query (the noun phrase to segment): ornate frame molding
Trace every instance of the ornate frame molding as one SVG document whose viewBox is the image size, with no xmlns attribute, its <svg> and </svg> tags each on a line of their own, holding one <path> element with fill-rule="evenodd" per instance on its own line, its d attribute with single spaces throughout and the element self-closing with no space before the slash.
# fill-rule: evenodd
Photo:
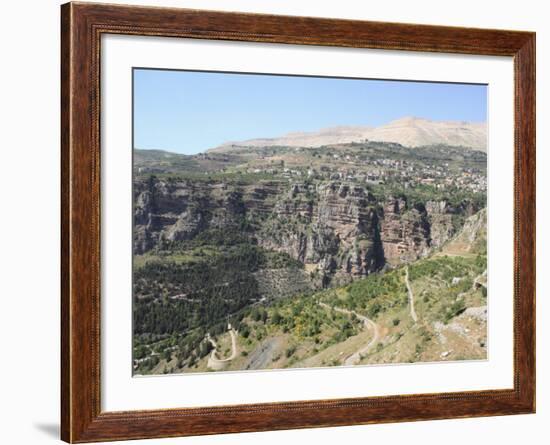
<svg viewBox="0 0 550 445">
<path fill-rule="evenodd" d="M 61 299 L 61 369 L 61 437 L 69 443 L 253 431 L 527 413 L 535 412 L 535 34 L 527 32 L 475 29 L 328 19 L 82 3 L 67 3 L 61 7 L 61 107 L 62 188 Z M 515 58 L 515 145 L 514 358 L 514 389 L 502 390 L 256 404 L 219 407 L 120 412 L 101 412 L 100 395 L 100 161 L 100 62 L 102 34 L 121 34 L 368 48 L 508 56 Z"/>
</svg>

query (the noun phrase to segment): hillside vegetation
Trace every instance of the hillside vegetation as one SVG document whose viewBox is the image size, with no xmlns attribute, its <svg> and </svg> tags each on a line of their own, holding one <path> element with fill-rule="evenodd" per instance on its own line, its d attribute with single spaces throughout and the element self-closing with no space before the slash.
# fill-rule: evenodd
<svg viewBox="0 0 550 445">
<path fill-rule="evenodd" d="M 225 325 L 228 319 L 238 334 L 238 356 L 225 366 L 225 370 L 267 369 L 274 368 L 336 366 L 346 364 L 347 359 L 371 341 L 374 334 L 360 319 L 363 315 L 376 324 L 378 332 L 376 343 L 359 357 L 359 364 L 416 362 L 427 361 L 475 359 L 486 359 L 487 344 L 486 329 L 486 266 L 484 211 L 473 217 L 466 228 L 440 250 L 429 257 L 386 272 L 373 274 L 344 286 L 278 299 L 266 305 L 260 304 L 235 309 L 230 317 L 209 332 L 220 344 L 218 355 L 223 358 L 231 353 L 229 334 Z M 204 340 L 206 320 L 189 319 L 197 321 L 196 328 L 182 335 L 175 333 L 158 336 L 155 342 L 146 347 L 138 343 L 135 349 L 149 358 L 141 362 L 137 372 L 208 372 L 208 359 L 212 347 Z M 405 280 L 407 267 L 409 281 L 414 297 L 414 305 L 418 320 L 413 321 Z M 471 240 L 458 251 L 457 246 L 465 237 Z M 207 308 L 193 312 L 208 314 Z M 467 233 L 473 227 L 476 233 Z"/>
</svg>

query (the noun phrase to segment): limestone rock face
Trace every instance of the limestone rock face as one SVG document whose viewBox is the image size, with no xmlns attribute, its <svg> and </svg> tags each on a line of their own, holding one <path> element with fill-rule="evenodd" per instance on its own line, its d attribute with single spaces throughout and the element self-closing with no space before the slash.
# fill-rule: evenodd
<svg viewBox="0 0 550 445">
<path fill-rule="evenodd" d="M 403 199 L 398 198 L 389 200 L 384 203 L 383 210 L 384 214 L 381 226 L 381 237 L 386 261 L 391 265 L 395 265 L 405 262 L 409 262 L 428 254 L 431 242 L 430 233 L 430 223 L 428 219 L 426 210 L 423 205 L 417 205 L 413 208 L 409 208 Z"/>
<path fill-rule="evenodd" d="M 291 187 L 292 193 L 291 197 L 286 197 L 276 203 L 273 209 L 273 218 L 259 230 L 257 235 L 258 243 L 266 249 L 282 251 L 287 253 L 305 264 L 312 271 L 320 275 L 320 280 L 325 283 L 334 275 L 344 279 L 354 276 L 366 275 L 381 268 L 384 262 L 378 231 L 378 214 L 375 201 L 365 188 L 334 182 L 319 185 L 316 189 L 311 186 L 307 188 Z"/>
<path fill-rule="evenodd" d="M 439 247 L 455 235 L 463 222 L 477 210 L 469 202 L 454 207 L 445 201 L 409 202 L 399 197 L 390 197 L 380 202 L 370 193 L 366 186 L 334 180 L 316 184 L 303 182 L 266 181 L 255 183 L 225 183 L 213 180 L 198 181 L 152 179 L 135 184 L 134 189 L 134 253 L 141 254 L 169 242 L 178 242 L 192 239 L 206 231 L 216 230 L 223 234 L 236 233 L 268 251 L 282 252 L 303 263 L 308 276 L 316 285 L 325 286 L 331 283 L 344 283 L 379 270 L 386 265 L 393 266 L 425 256 L 433 249 Z"/>
</svg>

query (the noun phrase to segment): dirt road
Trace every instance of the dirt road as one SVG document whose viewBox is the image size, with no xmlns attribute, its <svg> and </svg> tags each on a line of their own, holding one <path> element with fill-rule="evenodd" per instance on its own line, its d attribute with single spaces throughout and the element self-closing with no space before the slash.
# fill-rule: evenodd
<svg viewBox="0 0 550 445">
<path fill-rule="evenodd" d="M 346 309 L 335 307 L 330 306 L 325 303 L 319 302 L 320 306 L 348 315 L 355 315 L 358 319 L 362 321 L 366 329 L 373 331 L 373 337 L 368 344 L 349 356 L 344 360 L 344 365 L 348 366 L 355 365 L 359 363 L 363 355 L 373 346 L 377 343 L 380 337 L 380 331 L 378 325 L 374 322 L 368 318 L 354 311 Z"/>
<path fill-rule="evenodd" d="M 209 334 L 207 335 L 207 339 L 212 345 L 214 347 L 208 360 L 208 367 L 213 369 L 217 369 L 222 367 L 226 365 L 234 359 L 237 355 L 237 344 L 236 346 L 237 337 L 236 333 L 234 329 L 230 329 L 229 332 L 231 337 L 231 341 L 232 351 L 230 356 L 225 359 L 221 359 L 217 358 L 217 345 L 215 341 L 211 338 Z"/>
<path fill-rule="evenodd" d="M 409 280 L 409 274 L 408 265 L 405 269 L 405 282 L 408 294 L 409 303 L 410 309 L 410 314 L 415 323 L 418 319 L 414 306 L 414 296 Z"/>
</svg>

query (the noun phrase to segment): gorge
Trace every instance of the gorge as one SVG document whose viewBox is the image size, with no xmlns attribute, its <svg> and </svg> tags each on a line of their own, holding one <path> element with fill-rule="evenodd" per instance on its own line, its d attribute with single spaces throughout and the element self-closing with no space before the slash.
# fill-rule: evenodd
<svg viewBox="0 0 550 445">
<path fill-rule="evenodd" d="M 476 285 L 486 272 L 486 153 L 476 148 L 439 144 L 413 146 L 364 140 L 343 142 L 332 133 L 327 144 L 314 146 L 278 145 L 291 139 L 238 142 L 191 156 L 156 150 L 134 150 L 134 221 L 133 240 L 134 262 L 134 373 L 145 374 L 356 364 L 484 358 L 486 354 L 486 320 L 476 314 L 484 314 L 486 287 Z M 436 125 L 430 135 L 444 130 L 447 138 L 460 140 L 458 128 Z M 322 134 L 306 137 L 318 143 Z M 414 310 L 410 309 L 413 293 L 416 297 Z"/>
</svg>

